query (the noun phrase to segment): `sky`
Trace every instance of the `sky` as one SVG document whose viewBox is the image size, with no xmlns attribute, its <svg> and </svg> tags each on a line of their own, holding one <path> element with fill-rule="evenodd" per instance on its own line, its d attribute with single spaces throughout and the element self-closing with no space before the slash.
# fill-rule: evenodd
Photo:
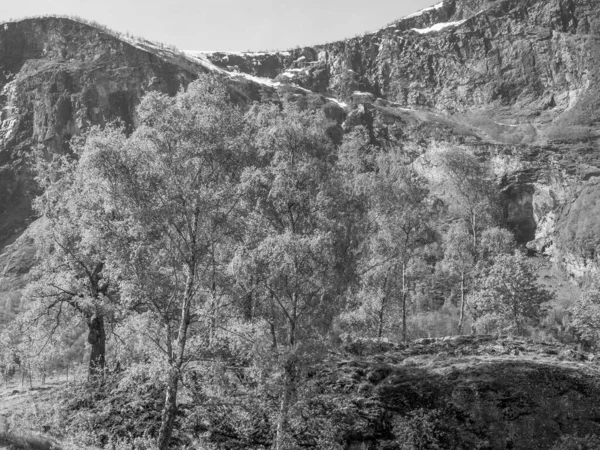
<svg viewBox="0 0 600 450">
<path fill-rule="evenodd" d="M 51 14 L 73 15 L 98 22 L 120 32 L 125 32 L 151 40 L 173 45 L 183 50 L 214 51 L 243 51 L 284 50 L 300 46 L 314 45 L 338 40 L 378 29 L 395 20 L 439 2 L 441 0 L 0 0 L 0 22 L 31 16 Z"/>
</svg>

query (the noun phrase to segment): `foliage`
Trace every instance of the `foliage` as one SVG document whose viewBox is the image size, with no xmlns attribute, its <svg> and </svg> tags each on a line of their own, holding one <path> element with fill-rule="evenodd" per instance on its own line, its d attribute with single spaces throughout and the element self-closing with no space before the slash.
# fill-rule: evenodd
<svg viewBox="0 0 600 450">
<path fill-rule="evenodd" d="M 552 299 L 552 294 L 537 285 L 534 271 L 521 254 L 517 253 L 513 255 L 499 255 L 494 261 L 492 266 L 483 270 L 478 282 L 478 288 L 469 295 L 468 303 L 474 317 L 479 325 L 490 331 L 507 332 L 523 335 L 528 325 L 535 325 L 542 315 L 542 305 Z"/>
<path fill-rule="evenodd" d="M 439 151 L 435 158 L 435 162 L 442 172 L 442 176 L 439 182 L 447 193 L 447 199 L 451 211 L 455 216 L 464 220 L 476 246 L 480 235 L 486 228 L 496 225 L 500 220 L 500 214 L 497 190 L 491 180 L 491 174 L 488 168 L 473 155 L 457 149 Z"/>
<path fill-rule="evenodd" d="M 398 450 L 447 450 L 460 448 L 460 442 L 457 434 L 457 430 L 460 425 L 452 415 L 442 410 L 436 409 L 430 410 L 420 409 L 416 409 L 404 417 L 400 416 L 396 418 L 393 424 L 393 431 L 395 435 L 395 442 Z"/>
<path fill-rule="evenodd" d="M 570 310 L 572 317 L 570 325 L 571 331 L 583 342 L 590 347 L 596 347 L 600 341 L 600 290 L 597 286 L 593 286 L 584 292 L 581 297 Z"/>
</svg>

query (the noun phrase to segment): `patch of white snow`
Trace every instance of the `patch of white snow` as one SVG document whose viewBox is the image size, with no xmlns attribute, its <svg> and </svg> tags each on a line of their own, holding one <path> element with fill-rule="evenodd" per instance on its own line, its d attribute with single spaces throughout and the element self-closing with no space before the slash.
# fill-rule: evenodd
<svg viewBox="0 0 600 450">
<path fill-rule="evenodd" d="M 428 33 L 440 31 L 446 28 L 453 27 L 457 27 L 465 23 L 467 19 L 459 21 L 451 22 L 439 23 L 427 28 L 417 29 L 419 28 L 414 28 L 411 30 L 421 34 L 428 34 Z"/>
<path fill-rule="evenodd" d="M 285 51 L 263 52 L 247 52 L 225 51 L 199 51 L 183 50 L 187 53 L 192 53 L 206 55 L 222 54 L 227 55 L 244 56 L 255 57 L 271 55 L 276 55 L 289 56 L 290 52 Z"/>
</svg>

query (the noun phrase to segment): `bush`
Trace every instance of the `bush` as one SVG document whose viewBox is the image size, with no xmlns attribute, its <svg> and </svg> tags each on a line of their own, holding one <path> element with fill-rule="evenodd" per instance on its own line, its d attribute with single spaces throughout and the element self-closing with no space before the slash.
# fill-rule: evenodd
<svg viewBox="0 0 600 450">
<path fill-rule="evenodd" d="M 393 424 L 393 431 L 396 438 L 395 441 L 398 450 L 450 450 L 460 447 L 460 441 L 457 434 L 458 425 L 454 417 L 439 409 L 429 410 L 419 409 L 411 412 L 405 417 L 397 418 Z"/>
</svg>

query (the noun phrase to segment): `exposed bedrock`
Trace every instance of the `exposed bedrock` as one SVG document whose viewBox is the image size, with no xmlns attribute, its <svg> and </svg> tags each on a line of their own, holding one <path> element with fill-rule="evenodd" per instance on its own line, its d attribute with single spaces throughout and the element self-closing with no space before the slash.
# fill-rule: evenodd
<svg viewBox="0 0 600 450">
<path fill-rule="evenodd" d="M 194 73 L 140 49 L 100 29 L 75 21 L 64 19 L 45 18 L 28 20 L 0 25 L 0 246 L 22 229 L 31 213 L 30 202 L 35 189 L 29 164 L 32 148 L 41 143 L 48 152 L 62 152 L 67 150 L 69 139 L 92 125 L 102 125 L 117 119 L 129 126 L 136 126 L 135 108 L 141 97 L 150 90 L 158 90 L 172 95 L 195 77 Z"/>
</svg>

